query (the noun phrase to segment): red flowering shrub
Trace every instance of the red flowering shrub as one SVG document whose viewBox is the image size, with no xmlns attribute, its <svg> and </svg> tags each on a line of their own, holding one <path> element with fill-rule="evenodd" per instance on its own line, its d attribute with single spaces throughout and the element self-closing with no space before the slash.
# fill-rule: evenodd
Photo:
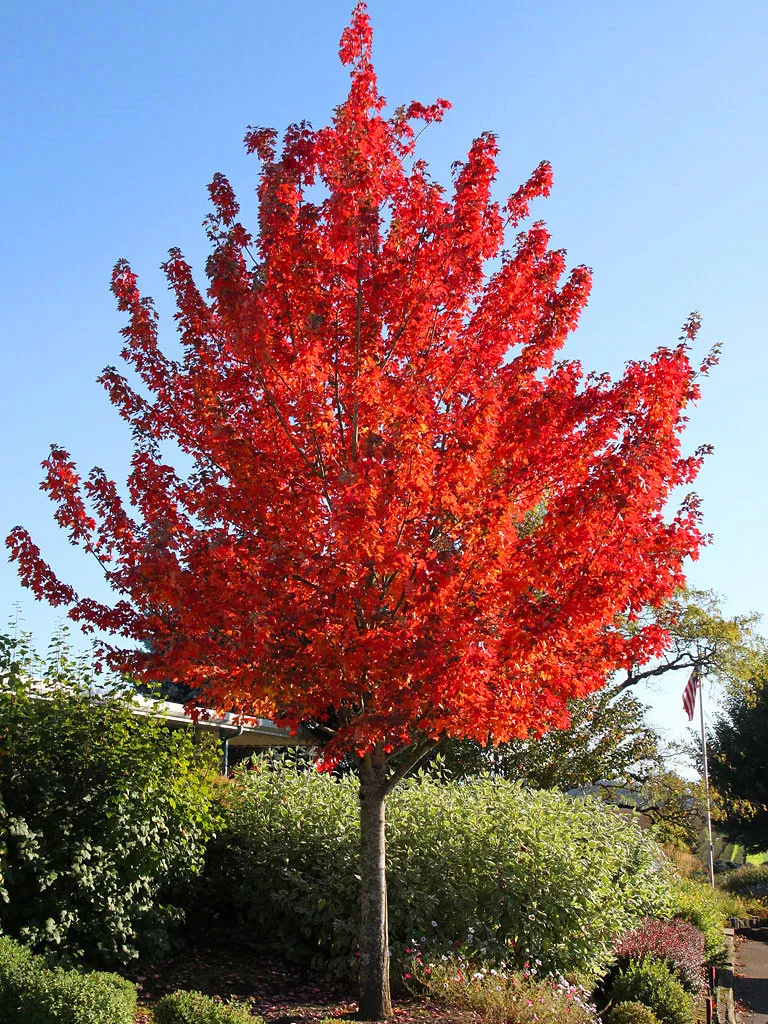
<svg viewBox="0 0 768 1024">
<path fill-rule="evenodd" d="M 678 918 L 671 921 L 645 918 L 637 928 L 626 933 L 618 942 L 616 952 L 622 967 L 628 960 L 638 960 L 646 957 L 666 963 L 689 992 L 698 993 L 704 985 L 705 943 L 704 934 L 696 926 Z"/>
</svg>

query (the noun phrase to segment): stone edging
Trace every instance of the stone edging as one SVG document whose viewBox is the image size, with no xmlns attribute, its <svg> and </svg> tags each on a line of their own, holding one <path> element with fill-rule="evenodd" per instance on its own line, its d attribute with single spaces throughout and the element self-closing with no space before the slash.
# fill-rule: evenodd
<svg viewBox="0 0 768 1024">
<path fill-rule="evenodd" d="M 716 969 L 715 974 L 715 1013 L 718 1024 L 736 1024 L 733 988 L 735 945 L 734 941 L 735 929 L 731 928 L 724 929 L 726 949 L 724 966 Z"/>
</svg>

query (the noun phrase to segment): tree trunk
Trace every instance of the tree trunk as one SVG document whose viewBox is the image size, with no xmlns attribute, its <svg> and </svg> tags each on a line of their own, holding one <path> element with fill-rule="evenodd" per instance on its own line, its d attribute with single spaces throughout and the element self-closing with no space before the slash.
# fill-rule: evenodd
<svg viewBox="0 0 768 1024">
<path fill-rule="evenodd" d="M 360 770 L 360 811 L 361 833 L 360 866 L 362 904 L 362 920 L 360 940 L 360 996 L 359 1017 L 364 1020 L 381 1020 L 392 1015 L 389 978 L 390 966 L 389 955 L 386 871 L 385 810 L 386 793 L 385 776 L 385 756 L 378 751 L 363 758 Z"/>
</svg>

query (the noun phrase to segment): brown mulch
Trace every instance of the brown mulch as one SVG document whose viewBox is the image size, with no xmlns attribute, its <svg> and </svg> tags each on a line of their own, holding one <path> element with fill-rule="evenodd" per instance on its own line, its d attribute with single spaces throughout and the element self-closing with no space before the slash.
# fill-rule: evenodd
<svg viewBox="0 0 768 1024">
<path fill-rule="evenodd" d="M 268 1024 L 313 1024 L 329 1017 L 354 1020 L 357 1006 L 354 988 L 303 970 L 267 954 L 236 950 L 224 951 L 200 947 L 165 961 L 137 967 L 124 973 L 139 988 L 139 1008 L 135 1024 L 152 1024 L 151 1006 L 162 996 L 178 989 L 192 989 L 227 1000 L 236 999 L 250 1004 L 252 1012 L 263 1017 Z M 398 1024 L 482 1024 L 477 1014 L 410 1000 L 396 1002 L 394 1021 Z"/>
</svg>

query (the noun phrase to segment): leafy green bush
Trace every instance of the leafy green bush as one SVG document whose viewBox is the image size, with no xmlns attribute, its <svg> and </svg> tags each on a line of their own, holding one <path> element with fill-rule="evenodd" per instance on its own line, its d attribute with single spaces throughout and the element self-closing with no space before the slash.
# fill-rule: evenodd
<svg viewBox="0 0 768 1024">
<path fill-rule="evenodd" d="M 189 991 L 178 991 L 162 998 L 157 1004 L 154 1011 L 155 1024 L 264 1024 L 263 1019 L 252 1015 L 244 1004 L 236 1003 L 223 1004 L 199 992 Z"/>
<path fill-rule="evenodd" d="M 705 946 L 705 955 L 708 962 L 716 962 L 722 955 L 725 948 L 723 928 L 725 918 L 719 894 L 708 885 L 689 879 L 678 879 L 673 884 L 673 916 L 689 922 L 704 932 Z"/>
<path fill-rule="evenodd" d="M 35 956 L 32 951 L 7 937 L 0 935 L 0 1021 L 11 1021 L 15 1019 L 21 997 L 32 975 L 45 966 L 43 959 Z"/>
<path fill-rule="evenodd" d="M 181 912 L 169 897 L 169 885 L 187 883 L 202 867 L 205 844 L 214 826 L 212 807 L 215 755 L 210 748 L 196 745 L 185 731 L 170 732 L 160 721 L 134 715 L 127 697 L 117 692 L 92 698 L 88 666 L 74 664 L 60 645 L 48 665 L 40 662 L 23 644 L 0 636 L 0 677 L 5 678 L 0 698 L 0 844 L 5 901 L 0 902 L 1 930 L 40 950 L 55 951 L 61 957 L 109 967 L 125 962 L 141 952 L 160 952 L 167 943 L 169 928 Z M 43 677 L 44 685 L 31 681 Z"/>
<path fill-rule="evenodd" d="M 513 783 L 482 777 L 457 785 L 423 776 L 405 783 L 391 798 L 388 807 L 389 921 L 394 958 L 401 962 L 416 938 L 424 950 L 456 949 L 457 943 L 481 958 L 518 964 L 539 959 L 547 970 L 597 970 L 612 957 L 612 936 L 633 926 L 643 916 L 669 912 L 669 880 L 654 841 L 599 802 L 572 800 L 558 792 L 533 792 Z M 326 970 L 347 971 L 357 945 L 359 893 L 357 858 L 359 838 L 357 784 L 354 777 L 338 778 L 259 762 L 256 769 L 239 771 L 232 788 L 228 824 L 210 853 L 206 900 L 224 911 L 231 927 L 233 914 L 244 932 Z"/>
<path fill-rule="evenodd" d="M 0 941 L 0 1020 L 24 1024 L 131 1024 L 137 996 L 135 986 L 116 975 L 97 972 L 83 974 L 78 971 L 59 968 L 49 969 L 43 958 L 32 954 L 30 950 L 4 936 Z"/>
<path fill-rule="evenodd" d="M 763 897 L 768 896 L 768 864 L 746 864 L 741 867 L 724 873 L 716 877 L 716 884 L 723 891 L 743 897 Z"/>
<path fill-rule="evenodd" d="M 643 1003 L 635 1001 L 624 1001 L 613 1006 L 602 1018 L 604 1024 L 659 1024 L 659 1019 L 651 1009 Z"/>
<path fill-rule="evenodd" d="M 640 1002 L 650 1008 L 662 1024 L 693 1024 L 696 1017 L 694 1000 L 675 977 L 669 967 L 665 963 L 648 958 L 630 962 L 627 967 L 619 972 L 613 984 L 610 994 L 612 1003 L 631 1002 Z"/>
</svg>

